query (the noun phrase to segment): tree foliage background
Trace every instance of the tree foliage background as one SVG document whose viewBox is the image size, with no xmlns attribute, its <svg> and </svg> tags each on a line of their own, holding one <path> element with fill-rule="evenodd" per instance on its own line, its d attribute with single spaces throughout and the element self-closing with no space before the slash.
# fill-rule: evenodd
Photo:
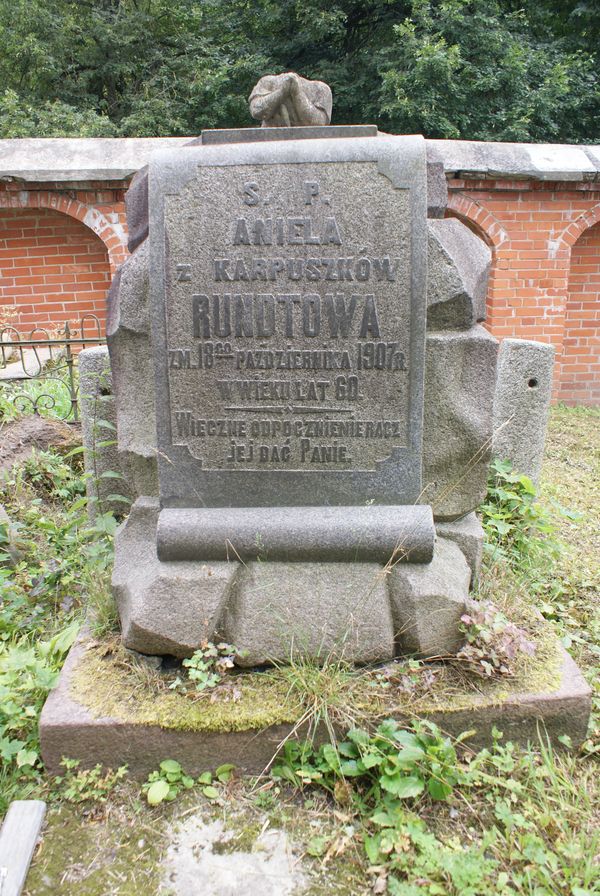
<svg viewBox="0 0 600 896">
<path fill-rule="evenodd" d="M 246 102 L 252 86 L 263 73 L 292 70 L 330 83 L 334 96 L 334 123 L 377 123 L 381 129 L 396 133 L 422 133 L 427 137 L 509 141 L 600 142 L 600 86 L 597 74 L 600 55 L 600 3 L 596 0 L 313 0 L 0 0 L 0 137 L 41 136 L 148 136 L 197 134 L 204 128 L 252 125 Z"/>
</svg>

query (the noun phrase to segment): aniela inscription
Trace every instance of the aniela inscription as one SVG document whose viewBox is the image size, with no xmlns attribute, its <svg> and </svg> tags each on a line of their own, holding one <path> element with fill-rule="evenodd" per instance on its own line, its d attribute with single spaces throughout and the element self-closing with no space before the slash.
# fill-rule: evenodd
<svg viewBox="0 0 600 896">
<path fill-rule="evenodd" d="M 408 392 L 411 297 L 410 266 L 404 261 L 410 246 L 408 190 L 395 190 L 374 162 L 360 163 L 360 188 L 357 179 L 357 163 L 262 166 L 202 166 L 180 196 L 166 196 L 165 219 L 168 242 L 169 300 L 165 308 L 172 444 L 186 447 L 205 469 L 370 470 L 408 442 Z M 193 210 L 181 226 L 181 209 Z"/>
</svg>

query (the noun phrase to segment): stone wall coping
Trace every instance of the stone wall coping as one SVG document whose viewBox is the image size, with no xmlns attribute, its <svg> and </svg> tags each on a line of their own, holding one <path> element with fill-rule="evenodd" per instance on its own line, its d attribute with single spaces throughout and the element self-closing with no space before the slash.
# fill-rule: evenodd
<svg viewBox="0 0 600 896">
<path fill-rule="evenodd" d="M 195 138 L 188 137 L 148 138 L 28 138 L 0 140 L 0 181 L 14 180 L 29 183 L 101 181 L 126 181 L 140 168 L 147 164 L 152 153 L 157 150 L 182 146 Z M 427 140 L 427 145 L 437 150 L 443 160 L 447 175 L 468 179 L 492 178 L 518 180 L 557 181 L 600 181 L 600 145 L 508 143 L 449 140 Z"/>
<path fill-rule="evenodd" d="M 427 144 L 436 148 L 443 159 L 446 173 L 467 179 L 478 178 L 521 179 L 547 181 L 561 181 L 600 180 L 600 146 L 564 144 L 507 143 L 449 140 L 428 140 Z"/>
<path fill-rule="evenodd" d="M 183 146 L 193 137 L 170 137 L 166 138 L 28 138 L 0 140 L 0 180 L 16 180 L 30 183 L 61 182 L 105 181 L 128 180 L 136 171 L 147 164 L 152 153 L 158 150 Z"/>
</svg>

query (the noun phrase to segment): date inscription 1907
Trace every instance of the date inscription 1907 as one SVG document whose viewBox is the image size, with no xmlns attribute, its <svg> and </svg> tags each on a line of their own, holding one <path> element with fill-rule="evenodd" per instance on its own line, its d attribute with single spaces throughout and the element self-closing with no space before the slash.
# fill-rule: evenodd
<svg viewBox="0 0 600 896">
<path fill-rule="evenodd" d="M 206 470 L 373 470 L 397 448 L 407 445 L 410 312 L 410 220 L 407 191 L 394 189 L 373 163 L 362 163 L 360 182 L 356 178 L 356 163 L 324 163 L 296 165 L 201 167 L 183 197 L 167 196 L 166 221 L 169 238 L 169 300 L 166 305 L 168 374 L 172 443 L 185 446 Z M 181 204 L 198 211 L 181 227 Z"/>
</svg>

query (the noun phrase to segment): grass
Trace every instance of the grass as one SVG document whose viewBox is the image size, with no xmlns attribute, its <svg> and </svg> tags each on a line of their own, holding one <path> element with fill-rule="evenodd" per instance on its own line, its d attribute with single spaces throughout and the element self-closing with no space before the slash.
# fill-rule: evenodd
<svg viewBox="0 0 600 896">
<path fill-rule="evenodd" d="M 63 788 L 47 778 L 37 760 L 31 767 L 4 763 L 0 776 L 2 798 L 42 797 L 50 802 L 46 834 L 28 880 L 26 893 L 33 896 L 51 893 L 105 894 L 160 893 L 161 857 L 177 819 L 193 813 L 222 820 L 248 850 L 266 823 L 286 829 L 307 876 L 307 895 L 344 896 L 387 892 L 404 896 L 590 896 L 600 893 L 598 856 L 599 804 L 597 761 L 600 754 L 600 624 L 598 602 L 600 579 L 600 412 L 556 407 L 552 410 L 540 496 L 555 520 L 564 549 L 552 559 L 531 556 L 515 568 L 488 563 L 481 578 L 480 596 L 489 597 L 508 614 L 527 626 L 556 634 L 577 661 L 595 691 L 594 713 L 586 742 L 576 754 L 555 754 L 543 741 L 527 750 L 500 744 L 489 750 L 476 752 L 463 748 L 458 755 L 461 783 L 446 803 L 423 797 L 408 804 L 385 863 L 369 867 L 363 844 L 378 828 L 359 804 L 364 798 L 358 786 L 340 786 L 333 797 L 314 787 L 298 791 L 272 778 L 235 780 L 219 788 L 219 798 L 210 801 L 196 788 L 174 802 L 150 809 L 133 782 L 118 782 L 102 802 L 90 781 L 88 800 L 70 803 Z M 51 638 L 81 617 L 88 600 L 102 608 L 104 636 L 114 622 L 106 584 L 110 555 L 97 533 L 90 535 L 82 508 L 74 511 L 84 486 L 78 470 L 65 471 L 63 462 L 42 459 L 13 475 L 0 496 L 25 543 L 25 557 L 15 570 L 1 565 L 3 596 L 0 648 L 22 648 Z M 354 671 L 338 663 L 320 670 L 297 661 L 291 668 L 270 673 L 274 708 L 298 719 L 304 714 L 336 728 L 359 721 L 363 700 Z M 168 691 L 151 670 L 141 671 L 114 649 L 134 695 L 144 688 Z M 46 690 L 39 686 L 30 697 L 31 712 L 18 735 L 35 750 L 35 722 Z M 430 686 L 417 683 L 407 701 L 414 712 L 432 697 Z M 385 687 L 376 677 L 370 692 L 385 700 Z M 519 673 L 524 681 L 533 673 L 527 657 Z M 549 673 L 542 648 L 539 675 Z M 408 677 L 419 679 L 423 672 L 408 669 Z M 532 604 L 545 621 L 531 617 Z M 234 713 L 236 702 L 221 708 Z"/>
</svg>

